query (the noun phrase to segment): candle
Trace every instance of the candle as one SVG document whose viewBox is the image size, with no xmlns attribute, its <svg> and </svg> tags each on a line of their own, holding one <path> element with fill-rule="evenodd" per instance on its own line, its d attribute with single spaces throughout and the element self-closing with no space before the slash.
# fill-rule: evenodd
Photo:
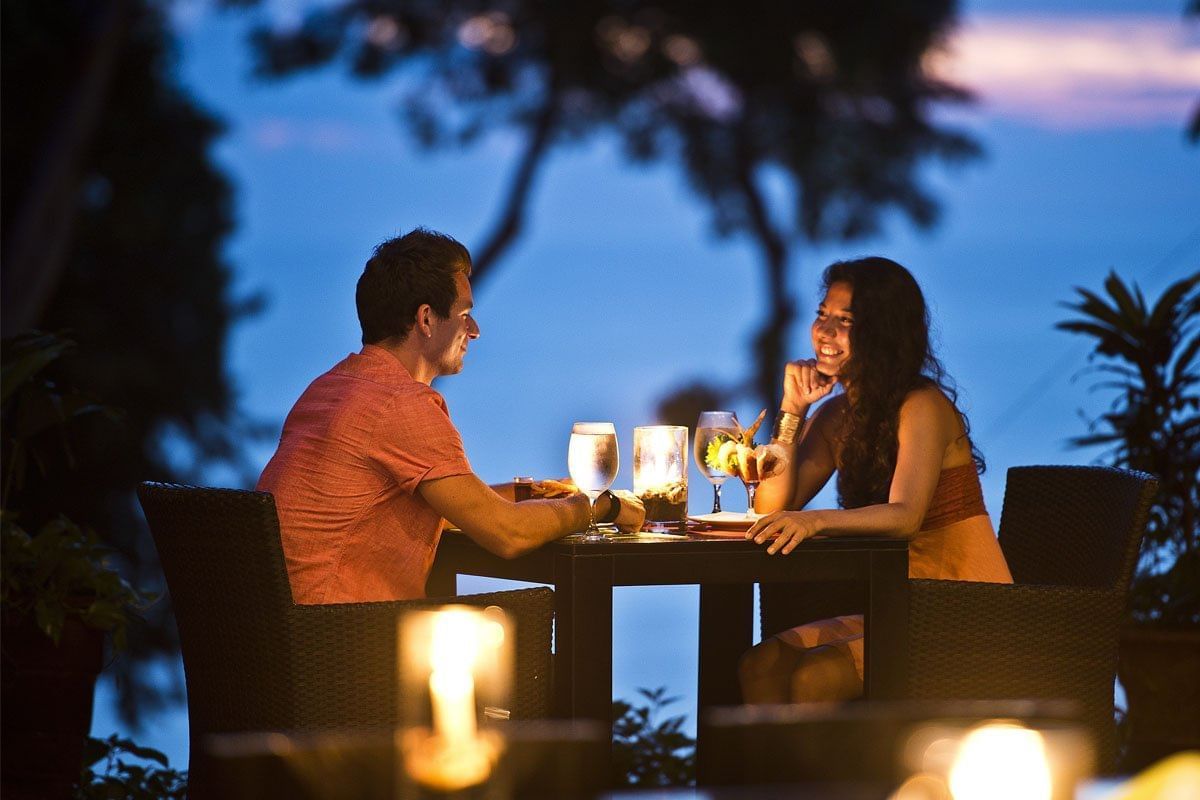
<svg viewBox="0 0 1200 800">
<path fill-rule="evenodd" d="M 634 429 L 634 491 L 642 501 L 646 510 L 646 520 L 654 522 L 679 522 L 686 514 L 687 490 L 687 428 L 680 426 L 641 426 Z"/>
<path fill-rule="evenodd" d="M 503 738 L 495 726 L 479 727 L 478 708 L 494 706 L 493 717 L 499 717 L 509 701 L 508 694 L 511 681 L 511 642 L 503 612 L 496 608 L 482 609 L 451 605 L 437 610 L 410 611 L 402 618 L 400 639 L 401 692 L 404 727 L 397 732 L 398 745 L 403 752 L 401 782 L 411 781 L 442 791 L 455 791 L 487 781 L 503 748 Z"/>
<path fill-rule="evenodd" d="M 434 623 L 430 655 L 431 672 L 429 681 L 434 733 L 441 738 L 447 747 L 468 746 L 474 739 L 476 730 L 475 688 L 472 673 L 478 652 L 480 630 L 476 619 L 465 611 L 449 610 L 440 613 Z"/>
<path fill-rule="evenodd" d="M 984 725 L 968 733 L 959 748 L 949 775 L 949 786 L 953 797 L 957 800 L 1004 800 L 1017 797 L 1031 800 L 1050 800 L 1052 783 L 1044 739 L 1039 732 L 1014 723 L 998 723 Z"/>
</svg>

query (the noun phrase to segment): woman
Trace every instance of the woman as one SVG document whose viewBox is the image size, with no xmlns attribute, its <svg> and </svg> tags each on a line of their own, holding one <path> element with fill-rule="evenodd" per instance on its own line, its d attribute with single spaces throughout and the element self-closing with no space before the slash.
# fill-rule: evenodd
<svg viewBox="0 0 1200 800">
<path fill-rule="evenodd" d="M 759 543 L 770 542 L 767 552 L 785 554 L 813 535 L 888 535 L 910 539 L 909 577 L 1012 583 L 984 505 L 978 477 L 984 461 L 969 439 L 969 423 L 956 405 L 957 395 L 930 347 L 928 315 L 923 295 L 909 271 L 884 257 L 833 263 L 822 276 L 825 293 L 810 331 L 816 359 L 788 363 L 784 379 L 784 394 L 773 440 L 792 449 L 787 470 L 759 485 L 755 510 L 765 514 L 746 534 Z M 846 700 L 862 694 L 863 617 L 848 616 L 806 624 L 766 640 L 744 655 L 739 671 L 745 701 L 764 703 Z M 839 510 L 801 510 L 821 489 L 836 469 Z M 806 419 L 810 407 L 833 392 L 836 385 L 843 389 Z"/>
</svg>

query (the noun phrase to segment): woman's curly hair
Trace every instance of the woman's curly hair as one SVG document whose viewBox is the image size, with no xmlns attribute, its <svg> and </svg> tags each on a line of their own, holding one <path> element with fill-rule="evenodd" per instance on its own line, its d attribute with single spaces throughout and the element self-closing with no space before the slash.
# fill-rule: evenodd
<svg viewBox="0 0 1200 800">
<path fill-rule="evenodd" d="M 924 386 L 936 385 L 954 405 L 969 435 L 969 420 L 958 407 L 957 389 L 931 348 L 929 311 L 917 282 L 904 267 L 886 258 L 871 257 L 834 263 L 824 271 L 822 282 L 826 291 L 834 283 L 847 283 L 852 289 L 851 310 L 854 320 L 849 332 L 851 355 L 841 372 L 849 403 L 846 422 L 841 432 L 841 452 L 838 468 L 838 500 L 843 509 L 887 502 L 897 456 L 900 407 L 909 393 Z M 972 454 L 979 472 L 985 469 L 984 459 L 972 442 Z"/>
</svg>

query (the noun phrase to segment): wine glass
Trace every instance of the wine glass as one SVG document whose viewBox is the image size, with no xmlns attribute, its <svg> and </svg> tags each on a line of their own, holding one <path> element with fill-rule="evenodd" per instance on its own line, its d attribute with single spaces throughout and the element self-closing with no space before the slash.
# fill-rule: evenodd
<svg viewBox="0 0 1200 800">
<path fill-rule="evenodd" d="M 743 478 L 742 480 L 747 492 L 748 502 L 747 515 L 753 518 L 756 513 L 755 506 L 755 497 L 759 482 L 758 480 L 748 481 Z"/>
<path fill-rule="evenodd" d="M 722 471 L 714 469 L 706 463 L 706 455 L 709 445 L 714 439 L 723 434 L 736 439 L 740 427 L 734 412 L 722 411 L 702 411 L 697 419 L 693 453 L 696 466 L 713 486 L 714 494 L 713 513 L 721 513 L 721 488 L 728 475 Z"/>
<path fill-rule="evenodd" d="M 596 525 L 594 504 L 597 498 L 613 483 L 619 468 L 618 442 L 613 424 L 608 422 L 577 422 L 573 426 L 568 449 L 568 467 L 569 473 L 576 486 L 589 497 L 589 525 L 583 536 L 583 541 L 604 541 L 605 537 L 601 529 Z"/>
</svg>

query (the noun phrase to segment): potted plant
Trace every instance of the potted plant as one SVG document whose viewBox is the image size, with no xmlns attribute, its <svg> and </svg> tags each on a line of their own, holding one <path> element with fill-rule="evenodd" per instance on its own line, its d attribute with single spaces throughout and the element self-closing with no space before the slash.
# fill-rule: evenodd
<svg viewBox="0 0 1200 800">
<path fill-rule="evenodd" d="M 57 472 L 54 464 L 73 464 L 68 435 L 72 421 L 83 415 L 107 411 L 46 377 L 45 369 L 72 346 L 70 342 L 45 334 L 25 334 L 3 343 L 2 370 L 3 496 L 0 500 L 0 679 L 3 710 L 0 752 L 0 788 L 5 797 L 66 796 L 79 778 L 84 744 L 90 729 L 95 679 L 102 668 L 104 636 L 111 633 L 115 650 L 124 646 L 128 611 L 144 599 L 107 564 L 109 552 L 91 531 L 84 530 L 62 515 L 18 510 L 27 481 L 45 480 Z"/>
<path fill-rule="evenodd" d="M 1151 509 L 1138 567 L 1131 587 L 1127 626 L 1123 633 L 1118 672 L 1128 703 L 1120 725 L 1125 746 L 1121 769 L 1133 772 L 1174 751 L 1200 747 L 1200 367 L 1197 363 L 1200 344 L 1200 272 L 1175 282 L 1150 306 L 1136 285 L 1127 285 L 1113 272 L 1104 283 L 1107 298 L 1079 288 L 1080 302 L 1063 304 L 1081 316 L 1058 324 L 1058 328 L 1093 337 L 1095 367 L 1109 378 L 1092 388 L 1116 392 L 1111 408 L 1090 424 L 1090 433 L 1072 440 L 1074 446 L 1107 446 L 1103 458 L 1111 465 L 1150 472 L 1159 478 L 1159 493 Z"/>
</svg>

